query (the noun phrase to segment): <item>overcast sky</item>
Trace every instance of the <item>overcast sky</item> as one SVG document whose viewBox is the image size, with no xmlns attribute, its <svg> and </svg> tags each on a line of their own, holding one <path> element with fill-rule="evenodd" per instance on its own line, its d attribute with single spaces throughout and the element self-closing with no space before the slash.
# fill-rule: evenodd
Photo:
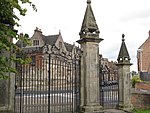
<svg viewBox="0 0 150 113">
<path fill-rule="evenodd" d="M 148 38 L 148 32 L 150 29 L 150 0 L 90 0 L 92 1 L 91 5 L 100 31 L 100 38 L 104 39 L 100 44 L 100 54 L 107 58 L 111 61 L 112 60 L 116 61 L 121 45 L 122 33 L 126 34 L 125 35 L 125 42 L 129 52 L 131 59 L 131 63 L 134 63 L 131 67 L 131 71 L 133 70 L 137 71 L 137 61 L 136 56 L 138 47 Z M 87 0 L 32 0 L 36 6 L 38 11 L 34 12 L 31 8 L 28 8 L 28 12 L 26 16 L 21 18 L 20 22 L 21 26 L 18 30 L 19 32 L 28 33 L 30 37 L 32 36 L 36 27 L 40 28 L 44 35 L 49 35 L 58 34 L 60 29 L 64 41 L 72 44 L 78 40 L 79 40 L 79 33 L 83 19 L 87 4 L 86 3 Z"/>
</svg>

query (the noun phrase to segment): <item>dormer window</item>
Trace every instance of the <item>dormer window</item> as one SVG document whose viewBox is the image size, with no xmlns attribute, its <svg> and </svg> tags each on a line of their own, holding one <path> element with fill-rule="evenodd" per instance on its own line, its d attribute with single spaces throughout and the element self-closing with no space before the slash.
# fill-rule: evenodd
<svg viewBox="0 0 150 113">
<path fill-rule="evenodd" d="M 33 46 L 35 46 L 39 45 L 39 40 L 33 40 Z"/>
</svg>

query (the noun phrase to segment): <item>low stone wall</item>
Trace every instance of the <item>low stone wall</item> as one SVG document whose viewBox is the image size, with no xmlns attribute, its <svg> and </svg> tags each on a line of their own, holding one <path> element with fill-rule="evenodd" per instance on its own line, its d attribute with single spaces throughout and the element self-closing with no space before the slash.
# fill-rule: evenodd
<svg viewBox="0 0 150 113">
<path fill-rule="evenodd" d="M 150 109 L 150 84 L 146 83 L 137 83 L 135 86 L 135 88 L 131 90 L 131 95 L 132 93 L 131 97 L 131 101 L 133 105 L 133 107 L 137 108 Z"/>
</svg>

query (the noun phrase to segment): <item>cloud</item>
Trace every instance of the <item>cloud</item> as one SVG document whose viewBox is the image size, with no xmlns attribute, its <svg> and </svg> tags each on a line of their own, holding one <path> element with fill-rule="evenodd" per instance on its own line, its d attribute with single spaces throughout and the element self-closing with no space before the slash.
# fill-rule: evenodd
<svg viewBox="0 0 150 113">
<path fill-rule="evenodd" d="M 131 67 L 137 67 L 136 62 L 136 52 L 139 46 L 146 40 L 148 36 L 148 32 L 150 29 L 150 12 L 149 14 L 150 9 L 149 4 L 150 4 L 150 0 L 94 0 L 96 1 L 92 1 L 92 8 L 99 28 L 101 33 L 100 32 L 100 37 L 104 39 L 100 44 L 100 53 L 102 53 L 104 57 L 115 60 L 116 62 L 118 56 L 121 44 L 121 36 L 123 32 L 126 36 L 125 39 L 126 43 L 131 59 L 134 64 L 135 65 Z M 38 27 L 43 30 L 43 34 L 48 35 L 54 34 L 59 32 L 60 29 L 61 31 L 62 36 L 64 40 L 64 41 L 72 44 L 74 42 L 80 39 L 79 34 L 79 33 L 83 19 L 86 8 L 86 0 L 64 0 L 66 1 L 60 0 L 45 0 L 43 1 L 39 0 L 34 1 L 34 2 L 38 9 L 38 12 L 34 12 L 30 10 L 29 11 L 27 16 L 22 18 L 20 22 L 22 26 L 19 31 L 27 33 L 32 37 L 35 27 Z"/>
<path fill-rule="evenodd" d="M 147 8 L 141 9 L 137 8 L 137 10 L 131 10 L 130 12 L 126 12 L 123 16 L 121 16 L 119 20 L 123 22 L 134 21 L 138 19 L 139 20 L 143 20 L 147 18 L 150 18 L 150 12 L 149 14 L 150 8 L 149 7 Z"/>
</svg>

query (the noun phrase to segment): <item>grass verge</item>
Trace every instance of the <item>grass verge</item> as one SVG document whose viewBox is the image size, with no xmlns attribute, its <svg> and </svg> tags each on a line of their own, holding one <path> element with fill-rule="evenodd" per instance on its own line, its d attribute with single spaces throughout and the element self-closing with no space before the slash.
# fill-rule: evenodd
<svg viewBox="0 0 150 113">
<path fill-rule="evenodd" d="M 135 113 L 150 113 L 150 109 L 133 109 L 132 111 Z"/>
</svg>

